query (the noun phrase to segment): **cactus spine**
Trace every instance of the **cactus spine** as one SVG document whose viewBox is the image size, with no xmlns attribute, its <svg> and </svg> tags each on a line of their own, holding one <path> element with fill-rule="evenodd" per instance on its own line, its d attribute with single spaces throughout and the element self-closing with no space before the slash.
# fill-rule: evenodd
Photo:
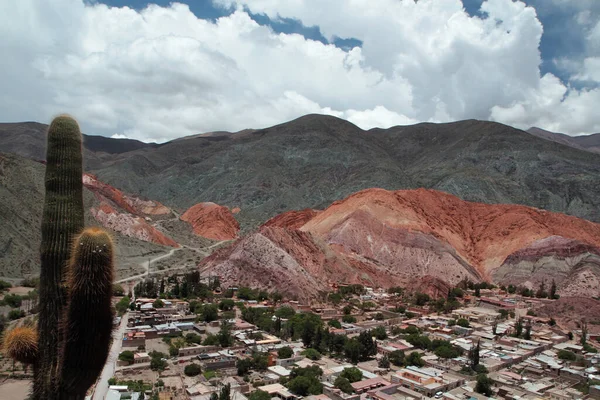
<svg viewBox="0 0 600 400">
<path fill-rule="evenodd" d="M 42 223 L 40 290 L 39 301 L 38 346 L 39 354 L 34 366 L 34 377 L 33 400 L 48 400 L 83 399 L 86 391 L 98 376 L 107 357 L 112 324 L 110 300 L 112 295 L 112 244 L 105 233 L 98 229 L 86 230 L 79 236 L 71 257 L 71 247 L 75 237 L 82 232 L 84 225 L 82 170 L 82 138 L 77 122 L 69 116 L 59 116 L 52 121 L 48 131 L 47 160 L 45 183 L 46 191 Z"/>
<path fill-rule="evenodd" d="M 61 358 L 61 368 L 60 391 L 68 398 L 84 398 L 87 390 L 101 373 L 109 352 L 113 315 L 111 304 L 113 273 L 113 247 L 111 239 L 107 233 L 98 228 L 86 228 L 74 242 L 68 270 L 68 285 L 69 295 L 66 319 L 64 327 L 64 341 Z"/>
</svg>

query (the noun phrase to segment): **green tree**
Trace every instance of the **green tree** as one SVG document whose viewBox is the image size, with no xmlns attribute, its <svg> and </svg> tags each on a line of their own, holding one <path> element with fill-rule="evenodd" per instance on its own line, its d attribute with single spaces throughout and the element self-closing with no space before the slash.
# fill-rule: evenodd
<svg viewBox="0 0 600 400">
<path fill-rule="evenodd" d="M 425 364 L 420 353 L 416 352 L 412 352 L 406 357 L 405 364 L 407 366 L 411 365 L 419 367 L 423 367 Z"/>
<path fill-rule="evenodd" d="M 342 327 L 341 323 L 337 319 L 333 319 L 329 321 L 328 320 L 328 325 L 337 329 L 341 329 Z"/>
<path fill-rule="evenodd" d="M 200 335 L 193 333 L 188 333 L 187 335 L 186 333 L 185 339 L 186 343 L 191 344 L 200 344 L 202 343 L 202 339 Z"/>
<path fill-rule="evenodd" d="M 202 308 L 201 319 L 206 322 L 211 322 L 217 320 L 218 320 L 218 309 L 217 305 L 213 304 L 205 304 Z"/>
<path fill-rule="evenodd" d="M 121 352 L 118 357 L 119 360 L 127 362 L 130 364 L 133 364 L 134 362 L 134 355 L 133 351 L 126 350 L 126 351 Z"/>
<path fill-rule="evenodd" d="M 317 360 L 321 359 L 321 353 L 315 349 L 311 348 L 304 350 L 302 353 L 305 357 L 311 360 Z"/>
<path fill-rule="evenodd" d="M 233 338 L 231 334 L 231 328 L 229 323 L 225 321 L 222 321 L 219 333 L 218 332 L 217 336 L 220 346 L 226 348 L 226 347 L 230 347 L 233 343 Z"/>
<path fill-rule="evenodd" d="M 161 352 L 154 351 L 150 353 L 149 354 L 151 358 L 151 362 L 150 366 L 152 370 L 158 371 L 162 371 L 166 368 L 167 364 L 166 360 L 167 356 L 167 355 Z"/>
<path fill-rule="evenodd" d="M 379 359 L 378 364 L 378 366 L 379 368 L 388 369 L 390 368 L 390 361 L 387 355 L 384 355 L 383 357 Z"/>
<path fill-rule="evenodd" d="M 334 382 L 334 386 L 339 389 L 343 392 L 349 394 L 353 393 L 354 391 L 350 381 L 340 375 L 336 378 Z"/>
<path fill-rule="evenodd" d="M 184 369 L 184 374 L 191 377 L 199 375 L 202 372 L 199 364 L 191 363 L 193 364 L 186 365 Z"/>
<path fill-rule="evenodd" d="M 531 334 L 532 326 L 531 322 L 528 322 L 525 327 L 525 331 L 523 337 L 526 340 L 531 340 Z"/>
<path fill-rule="evenodd" d="M 356 318 L 354 316 L 350 315 L 345 315 L 342 317 L 342 321 L 345 323 L 354 323 L 356 322 Z"/>
<path fill-rule="evenodd" d="M 387 338 L 387 333 L 384 327 L 383 326 L 379 326 L 371 331 L 372 335 L 377 339 L 379 340 L 383 340 Z"/>
<path fill-rule="evenodd" d="M 21 306 L 22 304 L 22 298 L 20 295 L 9 293 L 4 296 L 3 301 L 4 303 L 12 308 L 17 308 Z"/>
<path fill-rule="evenodd" d="M 124 297 L 123 297 L 116 303 L 115 308 L 120 317 L 121 316 L 127 311 L 128 307 L 129 309 L 131 299 L 127 296 L 126 296 Z"/>
<path fill-rule="evenodd" d="M 294 354 L 294 353 L 291 347 L 287 346 L 286 346 L 279 349 L 278 350 L 278 358 L 284 359 L 291 358 Z"/>
<path fill-rule="evenodd" d="M 475 391 L 478 393 L 482 394 L 489 397 L 493 395 L 492 388 L 492 380 L 485 374 L 479 374 L 477 377 L 477 382 L 475 387 Z"/>
<path fill-rule="evenodd" d="M 7 290 L 12 287 L 12 284 L 3 280 L 0 280 L 0 292 L 3 292 Z"/>
<path fill-rule="evenodd" d="M 349 367 L 351 368 L 346 368 L 341 372 L 340 376 L 347 379 L 350 383 L 358 382 L 358 381 L 362 380 L 363 376 L 362 372 L 357 368 L 355 367 Z"/>
<path fill-rule="evenodd" d="M 476 345 L 473 345 L 469 351 L 469 357 L 471 368 L 474 370 L 479 365 L 480 361 L 480 341 L 478 340 Z"/>
<path fill-rule="evenodd" d="M 358 337 L 358 340 L 361 346 L 361 350 L 360 361 L 364 361 L 368 360 L 371 356 L 375 356 L 377 353 L 377 345 L 373 339 L 371 334 L 371 330 L 366 332 L 361 332 Z"/>
<path fill-rule="evenodd" d="M 470 323 L 467 319 L 463 318 L 459 318 L 456 323 L 460 326 L 463 327 L 468 328 L 470 327 Z"/>
<path fill-rule="evenodd" d="M 268 392 L 261 390 L 255 390 L 255 391 L 251 393 L 248 397 L 249 400 L 271 400 L 271 396 Z"/>
<path fill-rule="evenodd" d="M 14 310 L 10 310 L 8 314 L 8 318 L 11 320 L 14 320 L 19 319 L 25 317 L 25 313 L 23 310 L 15 309 Z"/>
<path fill-rule="evenodd" d="M 356 338 L 352 338 L 346 341 L 344 348 L 344 352 L 347 359 L 349 359 L 352 364 L 357 364 L 361 357 L 361 346 L 359 342 Z"/>
<path fill-rule="evenodd" d="M 388 357 L 390 362 L 394 365 L 396 366 L 400 366 L 404 365 L 405 359 L 405 354 L 403 351 L 399 350 L 395 350 L 390 353 Z"/>
<path fill-rule="evenodd" d="M 251 370 L 252 366 L 252 360 L 248 358 L 240 358 L 242 359 L 238 359 L 236 363 L 237 373 L 238 376 L 243 376 L 249 372 Z"/>
<path fill-rule="evenodd" d="M 558 354 L 557 354 L 559 359 L 569 361 L 576 361 L 577 357 L 573 352 L 566 350 L 559 350 Z"/>
<path fill-rule="evenodd" d="M 415 296 L 415 304 L 418 306 L 422 306 L 429 302 L 431 300 L 429 295 L 426 295 L 428 294 L 418 292 Z"/>
<path fill-rule="evenodd" d="M 523 322 L 521 318 L 518 318 L 515 323 L 515 329 L 514 334 L 513 336 L 518 338 L 521 337 L 523 330 Z"/>
<path fill-rule="evenodd" d="M 153 307 L 156 308 L 163 308 L 164 306 L 164 302 L 160 299 L 156 299 L 153 303 Z"/>
<path fill-rule="evenodd" d="M 221 300 L 218 306 L 219 309 L 223 311 L 228 311 L 233 309 L 235 305 L 235 302 L 231 299 L 225 299 Z"/>
<path fill-rule="evenodd" d="M 287 388 L 293 393 L 300 396 L 317 395 L 322 393 L 322 383 L 317 379 L 304 376 L 299 376 L 295 378 L 290 380 L 287 385 Z"/>
</svg>

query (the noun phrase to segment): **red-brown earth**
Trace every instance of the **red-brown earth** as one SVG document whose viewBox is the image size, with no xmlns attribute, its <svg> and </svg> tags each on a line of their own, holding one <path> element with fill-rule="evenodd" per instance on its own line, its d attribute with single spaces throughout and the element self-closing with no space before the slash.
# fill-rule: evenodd
<svg viewBox="0 0 600 400">
<path fill-rule="evenodd" d="M 302 211 L 285 213 L 270 220 L 257 231 L 239 240 L 206 259 L 200 265 L 201 270 L 219 274 L 226 285 L 247 285 L 279 290 L 302 299 L 315 298 L 335 282 L 357 283 L 386 287 L 397 285 L 407 286 L 422 278 L 442 280 L 451 286 L 466 278 L 475 281 L 492 279 L 496 273 L 526 258 L 529 262 L 544 258 L 551 278 L 555 270 L 559 290 L 571 291 L 567 283 L 572 274 L 585 273 L 597 279 L 600 272 L 591 267 L 593 260 L 583 268 L 573 268 L 563 271 L 563 266 L 572 264 L 565 256 L 597 254 L 600 246 L 600 225 L 570 216 L 517 205 L 494 205 L 466 202 L 446 193 L 425 189 L 398 191 L 371 189 L 359 192 L 333 204 L 322 212 Z M 566 246 L 571 250 L 559 250 L 572 241 L 578 244 Z M 552 237 L 550 241 L 543 245 L 543 240 Z"/>
<path fill-rule="evenodd" d="M 99 180 L 91 174 L 83 174 L 83 183 L 96 197 L 100 202 L 99 207 L 93 207 L 89 210 L 96 220 L 104 227 L 124 235 L 148 242 L 173 247 L 179 247 L 179 244 L 147 222 L 148 216 L 159 216 L 171 214 L 171 210 L 167 207 L 158 202 L 140 199 L 134 196 L 130 196 L 115 188 Z"/>
<path fill-rule="evenodd" d="M 190 208 L 181 216 L 181 220 L 188 222 L 192 226 L 195 233 L 200 236 L 215 240 L 231 240 L 237 238 L 240 228 L 239 224 L 231 212 L 227 207 L 221 206 L 211 202 L 205 202 L 194 205 Z"/>
<path fill-rule="evenodd" d="M 98 208 L 92 207 L 90 210 L 95 219 L 105 227 L 119 233 L 145 241 L 172 247 L 181 247 L 176 242 L 146 222 L 144 218 L 126 213 L 121 213 L 106 203 L 102 203 Z"/>
</svg>

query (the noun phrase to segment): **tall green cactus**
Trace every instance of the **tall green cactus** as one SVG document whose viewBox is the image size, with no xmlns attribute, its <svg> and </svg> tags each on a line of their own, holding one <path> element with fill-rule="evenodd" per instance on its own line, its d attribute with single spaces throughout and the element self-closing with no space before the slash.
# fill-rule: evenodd
<svg viewBox="0 0 600 400">
<path fill-rule="evenodd" d="M 82 137 L 77 122 L 69 116 L 59 116 L 52 121 L 48 131 L 45 185 L 46 191 L 42 222 L 41 260 L 38 333 L 39 331 L 39 360 L 34 365 L 34 399 L 51 399 L 57 391 L 58 383 L 59 349 L 62 341 L 60 323 L 66 303 L 65 282 L 65 269 L 69 259 L 71 244 L 75 235 L 81 232 L 84 226 L 83 188 L 82 181 Z"/>
<path fill-rule="evenodd" d="M 112 244 L 107 234 L 100 230 L 92 228 L 82 232 L 84 225 L 81 134 L 77 122 L 69 116 L 59 116 L 52 121 L 48 131 L 47 163 L 45 183 L 46 191 L 42 225 L 41 260 L 38 336 L 38 357 L 34 365 L 34 377 L 33 400 L 46 400 L 83 399 L 86 391 L 93 383 L 99 374 L 107 358 L 112 326 L 112 316 L 111 305 L 113 269 L 113 253 Z"/>
</svg>

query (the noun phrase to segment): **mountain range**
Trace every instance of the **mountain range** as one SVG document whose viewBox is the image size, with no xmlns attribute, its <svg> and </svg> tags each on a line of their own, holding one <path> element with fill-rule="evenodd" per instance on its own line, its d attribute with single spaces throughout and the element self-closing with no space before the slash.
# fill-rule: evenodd
<svg viewBox="0 0 600 400">
<path fill-rule="evenodd" d="M 535 285 L 554 278 L 563 294 L 584 293 L 597 297 L 599 277 L 600 215 L 600 155 L 595 153 L 597 135 L 572 141 L 531 129 L 529 133 L 497 123 L 472 120 L 443 124 L 428 123 L 365 131 L 348 122 L 331 116 L 309 115 L 265 129 L 197 135 L 162 144 L 148 144 L 132 140 L 84 135 L 85 198 L 89 224 L 100 224 L 112 230 L 117 238 L 121 278 L 144 271 L 142 261 L 168 251 L 169 259 L 156 268 L 200 265 L 201 271 L 220 275 L 226 284 L 242 283 L 285 291 L 299 298 L 316 297 L 340 281 L 382 285 L 416 285 L 435 294 L 447 293 L 447 286 L 463 279 Z M 0 275 L 17 277 L 36 273 L 42 200 L 46 125 L 31 122 L 0 124 L 0 194 L 0 214 L 6 222 L 0 229 Z"/>
</svg>

